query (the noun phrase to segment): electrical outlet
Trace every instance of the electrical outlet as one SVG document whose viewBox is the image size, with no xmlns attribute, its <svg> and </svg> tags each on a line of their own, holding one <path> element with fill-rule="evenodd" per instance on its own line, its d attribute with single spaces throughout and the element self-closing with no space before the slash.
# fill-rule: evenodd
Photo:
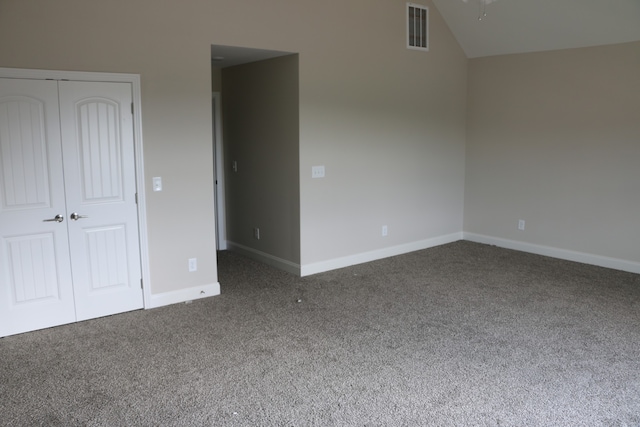
<svg viewBox="0 0 640 427">
<path fill-rule="evenodd" d="M 197 271 L 197 258 L 190 258 L 188 261 L 188 268 L 189 272 L 193 272 Z"/>
<path fill-rule="evenodd" d="M 382 236 L 387 236 L 388 234 L 388 229 L 387 225 L 383 225 L 382 228 L 381 232 Z"/>
<path fill-rule="evenodd" d="M 255 229 L 254 227 L 254 237 L 255 239 L 260 240 L 260 229 L 256 227 Z"/>
<path fill-rule="evenodd" d="M 524 231 L 525 229 L 525 220 L 519 220 L 518 223 L 518 230 Z"/>
</svg>

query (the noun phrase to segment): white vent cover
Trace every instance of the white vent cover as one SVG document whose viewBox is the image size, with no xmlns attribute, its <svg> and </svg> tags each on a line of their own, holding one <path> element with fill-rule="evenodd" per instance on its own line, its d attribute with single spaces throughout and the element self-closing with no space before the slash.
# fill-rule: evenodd
<svg viewBox="0 0 640 427">
<path fill-rule="evenodd" d="M 427 7 L 410 3 L 407 3 L 407 47 L 410 49 L 415 49 L 428 51 L 428 9 Z"/>
</svg>

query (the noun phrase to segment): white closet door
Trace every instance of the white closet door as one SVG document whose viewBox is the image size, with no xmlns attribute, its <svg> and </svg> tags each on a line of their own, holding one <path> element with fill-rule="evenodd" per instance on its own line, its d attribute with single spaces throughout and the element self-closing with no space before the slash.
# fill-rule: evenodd
<svg viewBox="0 0 640 427">
<path fill-rule="evenodd" d="M 131 85 L 127 83 L 106 83 L 10 79 L 0 78 L 0 337 L 126 311 L 143 308 L 137 214 Z"/>
<path fill-rule="evenodd" d="M 67 232 L 67 226 L 59 119 L 57 82 L 0 78 L 0 337 L 76 321 Z M 58 214 L 61 222 L 53 220 Z"/>
<path fill-rule="evenodd" d="M 131 85 L 127 83 L 107 83 L 60 81 L 59 85 L 60 93 L 60 110 L 67 209 L 71 260 L 77 317 L 78 321 L 143 308 L 136 199 L 132 104 Z"/>
</svg>

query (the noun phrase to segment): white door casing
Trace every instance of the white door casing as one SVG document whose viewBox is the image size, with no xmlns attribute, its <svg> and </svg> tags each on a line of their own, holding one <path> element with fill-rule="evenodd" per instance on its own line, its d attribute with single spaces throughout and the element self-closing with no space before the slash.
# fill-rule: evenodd
<svg viewBox="0 0 640 427">
<path fill-rule="evenodd" d="M 216 236 L 217 250 L 227 250 L 226 230 L 225 195 L 225 181 L 224 154 L 222 134 L 221 105 L 221 98 L 219 92 L 212 92 L 212 100 L 213 146 L 214 159 L 213 157 L 214 179 L 215 212 Z"/>
<path fill-rule="evenodd" d="M 136 168 L 130 83 L 83 82 L 0 79 L 0 218 L 0 336 L 12 334 L 142 308 L 140 256 L 136 196 Z M 57 215 L 63 218 L 62 222 L 48 221 Z"/>
</svg>

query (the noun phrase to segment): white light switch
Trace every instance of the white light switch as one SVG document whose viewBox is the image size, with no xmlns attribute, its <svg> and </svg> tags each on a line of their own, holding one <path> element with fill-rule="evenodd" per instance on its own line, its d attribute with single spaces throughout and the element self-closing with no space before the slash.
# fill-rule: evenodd
<svg viewBox="0 0 640 427">
<path fill-rule="evenodd" d="M 312 178 L 321 178 L 325 177 L 325 169 L 324 165 L 320 165 L 322 166 L 312 166 Z"/>
<path fill-rule="evenodd" d="M 162 181 L 161 177 L 154 177 L 152 178 L 153 186 L 153 191 L 162 191 Z"/>
</svg>

